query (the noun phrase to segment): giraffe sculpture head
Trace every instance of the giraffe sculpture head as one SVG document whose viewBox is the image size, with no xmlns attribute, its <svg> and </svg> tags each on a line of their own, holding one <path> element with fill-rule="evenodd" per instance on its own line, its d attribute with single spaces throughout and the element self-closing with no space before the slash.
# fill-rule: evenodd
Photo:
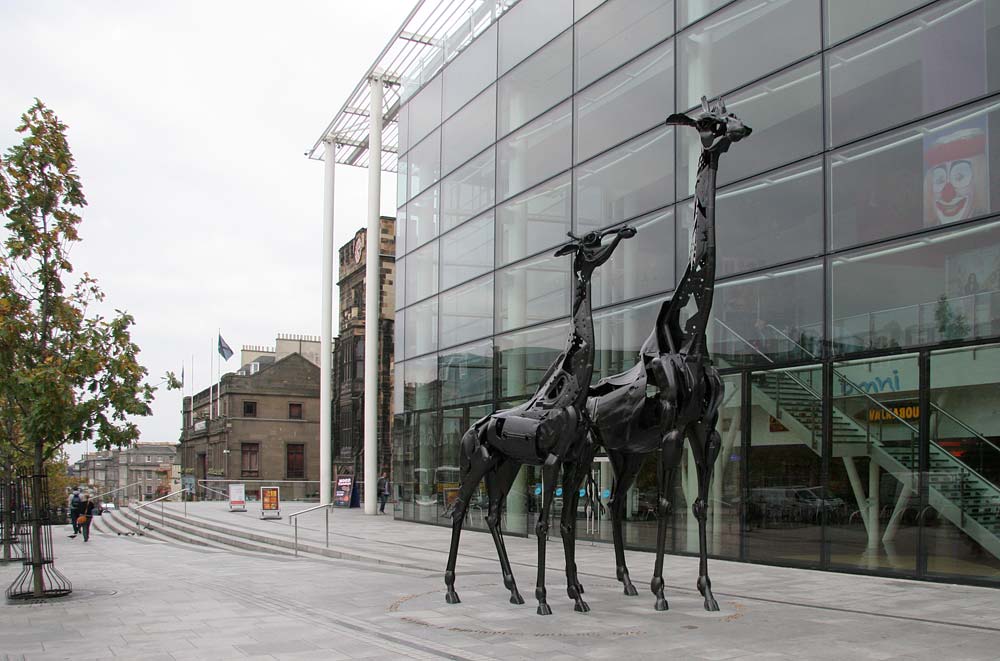
<svg viewBox="0 0 1000 661">
<path fill-rule="evenodd" d="M 707 152 L 724 153 L 732 143 L 737 142 L 750 135 L 752 130 L 733 114 L 728 113 L 724 102 L 721 97 L 710 102 L 704 95 L 701 100 L 702 106 L 702 113 L 698 118 L 693 118 L 686 114 L 676 113 L 669 116 L 666 121 L 666 125 L 676 125 L 693 127 L 699 132 L 702 148 Z"/>
<path fill-rule="evenodd" d="M 577 237 L 571 233 L 566 233 L 573 240 L 555 251 L 554 256 L 574 255 L 573 269 L 581 279 L 589 280 L 594 270 L 606 262 L 611 256 L 620 241 L 635 236 L 636 230 L 630 226 L 623 226 L 606 230 L 589 232 L 582 237 Z M 603 244 L 604 237 L 615 234 L 614 239 L 606 245 Z"/>
</svg>

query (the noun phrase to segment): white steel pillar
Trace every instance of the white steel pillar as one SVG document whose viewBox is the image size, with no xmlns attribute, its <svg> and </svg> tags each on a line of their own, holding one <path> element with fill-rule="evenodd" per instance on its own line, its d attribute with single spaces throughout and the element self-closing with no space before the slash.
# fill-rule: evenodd
<svg viewBox="0 0 1000 661">
<path fill-rule="evenodd" d="M 375 515 L 377 511 L 378 453 L 378 425 L 377 414 L 379 398 L 378 370 L 379 356 L 380 282 L 380 204 L 383 81 L 379 74 L 370 79 L 370 119 L 368 153 L 368 224 L 366 242 L 365 355 L 364 364 L 364 490 L 365 514 Z"/>
<path fill-rule="evenodd" d="M 332 138 L 325 140 L 324 161 L 323 258 L 321 322 L 321 357 L 320 434 L 320 504 L 327 504 L 331 502 L 332 467 L 332 346 L 333 324 L 334 242 L 334 184 L 335 176 L 336 144 Z"/>
</svg>

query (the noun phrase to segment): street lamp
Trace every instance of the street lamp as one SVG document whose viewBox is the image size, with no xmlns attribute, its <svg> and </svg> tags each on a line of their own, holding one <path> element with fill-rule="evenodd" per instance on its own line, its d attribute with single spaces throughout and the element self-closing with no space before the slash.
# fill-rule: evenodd
<svg viewBox="0 0 1000 661">
<path fill-rule="evenodd" d="M 222 450 L 222 454 L 224 455 L 223 470 L 223 481 L 227 481 L 228 477 L 228 466 L 229 456 L 231 451 L 228 447 Z M 228 487 L 227 492 L 228 494 Z"/>
</svg>

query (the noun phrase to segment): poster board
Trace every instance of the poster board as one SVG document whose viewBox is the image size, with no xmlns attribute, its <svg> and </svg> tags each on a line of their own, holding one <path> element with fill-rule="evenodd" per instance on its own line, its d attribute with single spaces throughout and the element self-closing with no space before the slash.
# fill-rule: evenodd
<svg viewBox="0 0 1000 661">
<path fill-rule="evenodd" d="M 260 517 L 263 519 L 270 518 L 280 519 L 280 488 L 276 486 L 260 487 L 261 509 Z"/>
<path fill-rule="evenodd" d="M 353 484 L 353 476 L 345 475 L 337 478 L 334 496 L 334 505 L 337 507 L 350 507 Z"/>
<path fill-rule="evenodd" d="M 230 484 L 228 489 L 229 493 L 229 505 L 230 511 L 246 511 L 245 488 L 245 484 L 240 483 L 238 484 Z"/>
</svg>

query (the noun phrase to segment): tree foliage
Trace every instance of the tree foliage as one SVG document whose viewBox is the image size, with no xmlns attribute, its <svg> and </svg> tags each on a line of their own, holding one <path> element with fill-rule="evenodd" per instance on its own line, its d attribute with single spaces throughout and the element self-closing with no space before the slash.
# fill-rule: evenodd
<svg viewBox="0 0 1000 661">
<path fill-rule="evenodd" d="M 138 437 L 138 429 L 131 417 L 149 415 L 153 388 L 143 383 L 147 370 L 138 363 L 139 349 L 129 337 L 134 318 L 119 309 L 109 318 L 88 309 L 104 300 L 103 292 L 89 273 L 75 278 L 69 258 L 70 248 L 79 241 L 78 228 L 86 201 L 65 134 L 66 126 L 39 100 L 23 115 L 17 130 L 24 138 L 0 157 L 0 208 L 5 228 L 0 259 L 0 432 L 5 436 L 0 442 L 37 471 L 66 444 L 91 440 L 98 449 L 127 445 Z"/>
</svg>

